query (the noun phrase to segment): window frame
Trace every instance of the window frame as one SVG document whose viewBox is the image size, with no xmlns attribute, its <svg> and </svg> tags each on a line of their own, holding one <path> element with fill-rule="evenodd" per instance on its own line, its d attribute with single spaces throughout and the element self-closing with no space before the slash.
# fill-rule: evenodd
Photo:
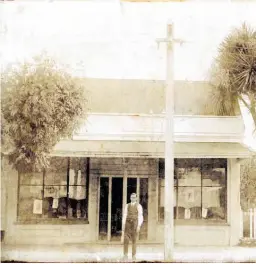
<svg viewBox="0 0 256 264">
<path fill-rule="evenodd" d="M 90 167 L 90 158 L 88 157 L 74 157 L 77 158 L 84 158 L 86 161 L 86 181 L 85 185 L 86 191 L 86 198 L 87 196 L 85 207 L 86 205 L 86 210 L 87 218 L 68 218 L 68 210 L 66 210 L 66 217 L 65 219 L 61 218 L 44 218 L 24 219 L 20 218 L 19 212 L 20 206 L 20 187 L 23 186 L 27 186 L 31 187 L 36 186 L 42 186 L 42 199 L 45 199 L 44 195 L 45 189 L 46 186 L 50 186 L 52 185 L 45 185 L 45 181 L 46 171 L 45 169 L 41 172 L 43 181 L 42 180 L 42 185 L 28 184 L 21 184 L 21 172 L 18 172 L 18 180 L 17 197 L 17 201 L 16 224 L 54 224 L 52 225 L 67 224 L 67 225 L 74 224 L 74 225 L 81 224 L 79 225 L 89 224 L 89 195 Z M 69 177 L 70 169 L 70 165 L 71 157 L 59 157 L 62 158 L 66 158 L 67 160 L 67 172 L 66 176 L 67 182 L 66 188 L 67 187 L 67 197 L 66 204 L 67 208 L 68 208 L 69 202 L 69 185 L 70 181 Z M 79 185 L 73 185 L 76 186 L 81 186 Z"/>
<path fill-rule="evenodd" d="M 190 160 L 200 160 L 200 171 L 201 185 L 199 186 L 201 190 L 201 209 L 202 211 L 203 199 L 203 188 L 208 187 L 203 185 L 203 160 L 219 160 L 223 166 L 225 170 L 225 176 L 224 183 L 225 184 L 221 185 L 225 192 L 224 218 L 225 219 L 206 219 L 202 217 L 197 219 L 188 219 L 174 218 L 174 224 L 189 225 L 228 225 L 228 185 L 227 187 L 228 181 L 228 158 L 190 158 Z M 165 207 L 160 207 L 161 191 L 161 186 L 160 181 L 165 178 L 165 169 L 164 171 L 165 163 L 165 159 L 159 159 L 159 163 L 158 184 L 158 222 L 163 224 L 164 220 L 164 214 L 162 218 L 160 209 Z M 176 190 L 176 205 L 178 205 L 178 198 L 179 186 L 179 180 L 176 176 L 174 169 L 174 177 L 177 181 L 177 184 L 173 186 Z M 180 159 L 175 157 L 174 162 L 174 168 L 178 168 L 178 160 L 186 159 L 182 158 Z M 175 206 L 175 211 L 177 217 L 178 213 L 178 206 Z M 162 169 L 160 163 L 164 165 Z M 214 169 L 214 164 L 212 161 L 212 163 Z"/>
</svg>

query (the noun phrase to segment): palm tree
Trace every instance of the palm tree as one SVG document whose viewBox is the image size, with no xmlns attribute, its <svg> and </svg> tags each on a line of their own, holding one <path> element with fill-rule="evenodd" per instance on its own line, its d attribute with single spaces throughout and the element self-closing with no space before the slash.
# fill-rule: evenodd
<svg viewBox="0 0 256 264">
<path fill-rule="evenodd" d="M 214 88 L 213 91 L 213 99 L 215 102 L 217 114 L 223 115 L 234 114 L 234 113 L 239 101 L 242 101 L 251 114 L 256 128 L 256 31 L 245 24 L 243 24 L 240 28 L 234 29 L 224 40 L 220 45 L 219 52 L 211 72 L 211 83 Z"/>
<path fill-rule="evenodd" d="M 256 129 L 256 31 L 245 24 L 243 24 L 240 28 L 234 29 L 224 40 L 220 45 L 218 55 L 211 70 L 211 83 L 213 87 L 213 99 L 216 111 L 218 115 L 230 115 L 235 114 L 239 102 L 241 100 L 251 114 Z M 250 208 L 256 204 L 255 186 L 256 182 L 254 177 L 255 171 L 256 160 L 255 157 L 245 161 L 242 166 L 241 179 L 241 205 L 244 210 Z"/>
</svg>

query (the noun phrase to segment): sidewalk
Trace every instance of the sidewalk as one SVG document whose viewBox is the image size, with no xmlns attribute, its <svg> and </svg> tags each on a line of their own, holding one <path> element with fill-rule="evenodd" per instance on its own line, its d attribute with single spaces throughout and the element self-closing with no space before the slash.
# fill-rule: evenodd
<svg viewBox="0 0 256 264">
<path fill-rule="evenodd" d="M 18 245 L 14 246 L 6 245 L 2 245 L 2 251 L 1 258 L 2 262 L 6 261 L 41 262 L 122 262 L 122 245 L 108 245 L 86 244 L 80 244 L 76 245 L 70 244 L 71 245 L 55 246 L 48 246 L 44 245 L 40 246 L 34 245 Z M 256 248 L 236 247 L 228 247 L 224 248 L 220 247 L 175 247 L 174 252 L 174 262 L 251 262 L 256 263 Z M 163 245 L 157 244 L 137 245 L 137 262 L 146 261 L 151 262 L 164 261 Z"/>
</svg>

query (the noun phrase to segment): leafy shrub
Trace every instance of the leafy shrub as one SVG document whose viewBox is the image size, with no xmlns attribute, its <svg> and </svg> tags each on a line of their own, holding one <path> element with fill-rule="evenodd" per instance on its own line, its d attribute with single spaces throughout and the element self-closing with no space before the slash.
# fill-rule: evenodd
<svg viewBox="0 0 256 264">
<path fill-rule="evenodd" d="M 2 112 L 2 142 L 9 153 L 9 159 L 16 169 L 21 170 L 41 169 L 48 166 L 49 162 L 49 154 L 53 149 L 57 142 L 63 138 L 67 138 L 71 137 L 74 130 L 78 129 L 81 123 L 86 118 L 87 102 L 86 96 L 84 88 L 78 79 L 71 76 L 65 69 L 58 66 L 52 59 L 45 57 L 39 57 L 30 62 L 25 62 L 18 67 L 6 70 L 2 77 L 2 104 L 1 108 Z"/>
</svg>

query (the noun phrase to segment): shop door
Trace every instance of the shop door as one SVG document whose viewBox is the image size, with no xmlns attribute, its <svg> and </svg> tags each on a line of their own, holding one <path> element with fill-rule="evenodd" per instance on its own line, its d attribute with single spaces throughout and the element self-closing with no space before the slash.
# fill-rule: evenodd
<svg viewBox="0 0 256 264">
<path fill-rule="evenodd" d="M 122 221 L 123 209 L 126 204 L 130 202 L 130 197 L 131 193 L 137 193 L 138 198 L 138 202 L 142 205 L 143 209 L 143 216 L 144 220 L 141 229 L 139 239 L 142 240 L 147 240 L 148 218 L 148 179 L 140 177 L 129 177 L 125 179 L 120 177 L 113 177 L 100 177 L 100 186 L 99 209 L 99 240 L 116 241 L 121 241 L 122 229 Z"/>
</svg>

